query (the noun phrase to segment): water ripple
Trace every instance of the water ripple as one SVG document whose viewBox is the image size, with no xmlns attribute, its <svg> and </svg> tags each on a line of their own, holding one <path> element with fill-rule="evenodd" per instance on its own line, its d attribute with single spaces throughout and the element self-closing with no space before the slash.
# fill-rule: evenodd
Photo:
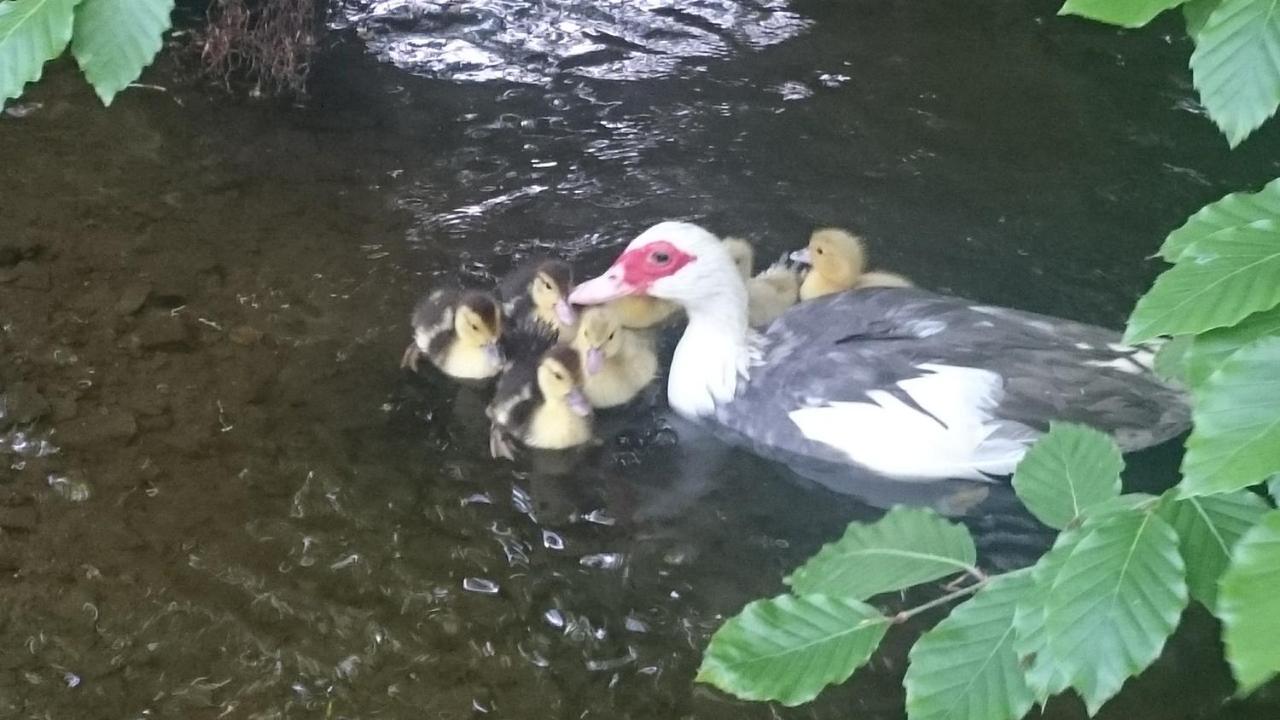
<svg viewBox="0 0 1280 720">
<path fill-rule="evenodd" d="M 788 10 L 788 3 L 778 0 L 748 3 L 731 0 L 611 0 L 589 3 L 572 0 L 548 0 L 534 4 L 509 0 L 481 0 L 465 3 L 418 0 L 338 0 L 335 9 L 335 28 L 352 28 L 377 57 L 420 75 L 463 82 L 502 81 L 541 85 L 563 74 L 610 80 L 636 80 L 673 74 L 687 59 L 724 57 L 744 49 L 759 49 L 795 37 L 809 27 L 809 21 Z"/>
</svg>

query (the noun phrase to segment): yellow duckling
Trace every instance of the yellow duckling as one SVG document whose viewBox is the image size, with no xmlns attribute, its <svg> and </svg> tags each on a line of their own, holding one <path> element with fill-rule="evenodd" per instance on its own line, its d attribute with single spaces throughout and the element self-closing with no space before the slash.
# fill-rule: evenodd
<svg viewBox="0 0 1280 720">
<path fill-rule="evenodd" d="M 492 378 L 502 369 L 503 357 L 499 344 L 502 333 L 502 316 L 499 304 L 489 293 L 448 288 L 436 290 L 423 297 L 416 305 L 411 318 L 414 337 L 402 357 L 401 367 L 417 372 L 420 357 L 424 356 L 443 373 L 453 378 L 476 380 Z"/>
<path fill-rule="evenodd" d="M 791 254 L 792 261 L 809 264 L 813 267 L 806 275 L 799 289 L 799 299 L 803 301 L 846 290 L 874 287 L 909 287 L 913 284 L 905 277 L 892 273 L 866 270 L 866 253 L 864 245 L 860 238 L 844 230 L 833 228 L 819 229 L 813 233 L 806 248 Z"/>
<path fill-rule="evenodd" d="M 514 321 L 521 321 L 528 317 L 532 317 L 554 329 L 558 336 L 566 340 L 572 337 L 577 321 L 577 314 L 567 299 L 572 289 L 572 268 L 568 263 L 554 258 L 536 258 L 523 264 L 504 277 L 499 286 L 499 293 L 503 301 L 504 315 Z"/>
<path fill-rule="evenodd" d="M 606 304 L 613 312 L 624 329 L 641 330 L 652 328 L 666 321 L 680 310 L 679 306 L 667 300 L 640 295 L 628 295 L 612 301 Z"/>
<path fill-rule="evenodd" d="M 580 324 L 572 345 L 579 353 L 586 371 L 584 386 L 585 395 L 593 407 L 601 408 L 615 407 L 629 402 L 656 377 L 658 362 L 651 340 L 640 332 L 624 328 L 617 314 L 606 305 L 590 308 L 582 314 Z"/>
<path fill-rule="evenodd" d="M 491 422 L 490 449 L 493 457 L 515 458 L 511 440 L 532 448 L 551 450 L 569 449 L 589 442 L 592 438 L 592 408 L 583 391 L 584 378 L 578 353 L 566 345 L 556 345 L 538 357 L 518 361 L 510 365 L 500 379 L 493 399 L 486 412 Z"/>
<path fill-rule="evenodd" d="M 754 249 L 747 241 L 738 238 L 728 237 L 723 240 L 724 244 L 745 282 L 748 294 L 748 321 L 751 327 L 765 327 L 798 301 L 800 281 L 798 274 L 792 269 L 781 263 L 776 263 L 753 277 Z"/>
</svg>

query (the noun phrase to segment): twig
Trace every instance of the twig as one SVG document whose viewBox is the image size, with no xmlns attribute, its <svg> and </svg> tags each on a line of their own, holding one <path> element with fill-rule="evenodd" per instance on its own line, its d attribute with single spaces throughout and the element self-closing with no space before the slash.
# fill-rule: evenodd
<svg viewBox="0 0 1280 720">
<path fill-rule="evenodd" d="M 973 594 L 987 584 L 988 578 L 973 584 L 946 594 L 913 608 L 903 610 L 889 617 L 890 621 L 894 624 L 901 624 L 921 613 L 938 606 L 943 605 L 961 597 Z"/>
</svg>

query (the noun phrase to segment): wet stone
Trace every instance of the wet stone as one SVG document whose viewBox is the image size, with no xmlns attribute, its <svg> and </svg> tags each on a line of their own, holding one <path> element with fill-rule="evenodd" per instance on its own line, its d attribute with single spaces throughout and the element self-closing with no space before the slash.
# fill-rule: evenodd
<svg viewBox="0 0 1280 720">
<path fill-rule="evenodd" d="M 138 433 L 138 425 L 133 414 L 119 408 L 100 408 L 96 412 L 88 413 L 61 425 L 58 429 L 57 438 L 60 443 L 70 446 L 81 446 L 112 442 L 123 442 L 131 439 Z"/>
<path fill-rule="evenodd" d="M 47 415 L 51 409 L 50 403 L 30 383 L 15 383 L 0 399 L 0 416 L 0 427 L 6 422 L 18 424 L 26 424 Z"/>
<path fill-rule="evenodd" d="M 138 282 L 127 286 L 114 306 L 116 313 L 120 315 L 131 315 L 140 310 L 147 300 L 152 290 L 150 283 Z"/>
</svg>

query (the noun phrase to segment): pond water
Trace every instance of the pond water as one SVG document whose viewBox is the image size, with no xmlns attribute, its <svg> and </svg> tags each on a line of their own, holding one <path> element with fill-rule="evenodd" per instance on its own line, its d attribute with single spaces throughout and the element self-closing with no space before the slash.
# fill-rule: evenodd
<svg viewBox="0 0 1280 720">
<path fill-rule="evenodd" d="M 877 517 L 878 509 L 800 482 L 783 470 L 710 441 L 651 407 L 619 418 L 606 444 L 574 467 L 555 469 L 488 459 L 481 396 L 397 370 L 414 296 L 445 278 L 490 279 L 533 250 L 552 250 L 595 272 L 636 232 L 661 219 L 687 218 L 758 241 L 764 258 L 801 244 L 816 224 L 848 225 L 866 234 L 876 261 L 937 290 L 1116 327 L 1160 268 L 1147 258 L 1167 231 L 1206 201 L 1277 175 L 1274 129 L 1232 154 L 1196 107 L 1184 63 L 1189 50 L 1176 22 L 1129 34 L 1055 16 L 1052 3 L 865 0 L 837 3 L 710 0 L 700 3 L 479 2 L 466 11 L 423 3 L 350 2 L 305 103 L 290 107 L 242 101 L 180 81 L 166 60 L 104 111 L 69 66 L 59 65 L 0 121 L 0 572 L 0 716 L 20 718 L 902 718 L 902 662 L 913 629 L 896 630 L 870 667 L 806 708 L 742 704 L 690 682 L 710 632 L 749 599 L 781 592 L 783 575 L 851 520 Z M 1162 659 L 1102 713 L 1111 718 L 1276 718 L 1275 692 L 1232 705 L 1212 623 L 1194 610 Z M 1022 517 L 986 512 L 967 518 L 988 568 L 1027 564 L 1046 539 Z M 1131 460 L 1131 484 L 1158 490 L 1178 461 L 1168 448 Z M 1085 716 L 1069 699 L 1049 706 L 1054 719 Z M 528 27 L 537 45 L 512 40 Z"/>
</svg>

